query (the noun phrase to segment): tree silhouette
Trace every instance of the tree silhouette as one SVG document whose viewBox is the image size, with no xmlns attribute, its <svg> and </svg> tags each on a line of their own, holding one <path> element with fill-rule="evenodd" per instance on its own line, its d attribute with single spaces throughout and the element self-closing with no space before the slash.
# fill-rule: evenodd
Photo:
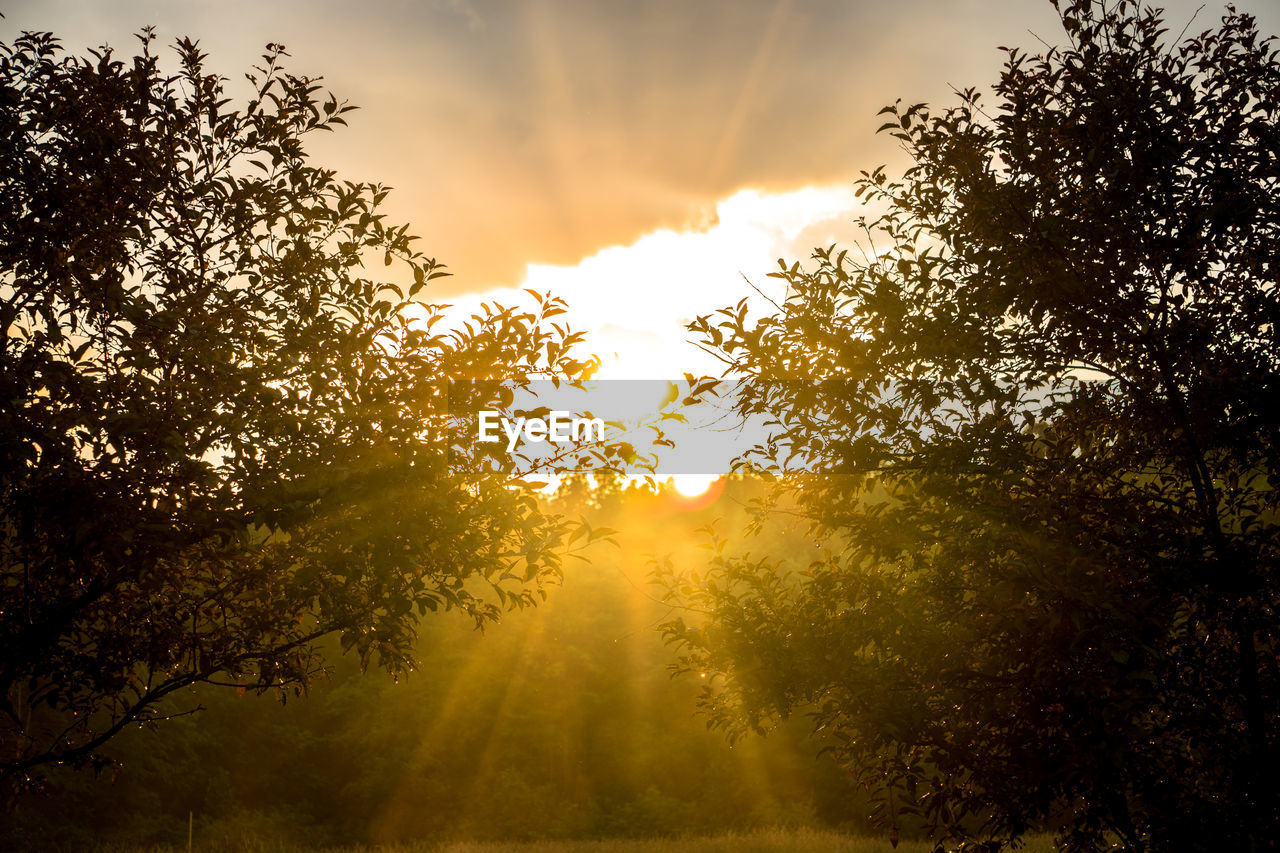
<svg viewBox="0 0 1280 853">
<path fill-rule="evenodd" d="M 544 322 L 564 310 L 558 299 L 541 299 L 533 312 L 491 307 L 464 322 L 440 321 L 443 308 L 413 301 L 444 269 L 416 249 L 406 226 L 389 224 L 380 210 L 387 188 L 344 180 L 307 160 L 305 137 L 340 126 L 351 107 L 283 68 L 284 47 L 270 44 L 238 107 L 189 39 L 176 44 L 179 69 L 165 74 L 145 32 L 139 54 L 124 60 L 107 49 L 71 58 L 50 35 L 26 34 L 0 47 L 0 375 L 0 778 L 10 794 L 32 780 L 42 764 L 96 762 L 99 747 L 123 728 L 185 711 L 181 702 L 160 703 L 197 681 L 253 690 L 301 691 L 323 664 L 313 642 L 339 631 L 343 647 L 398 674 L 408 668 L 414 620 L 429 609 L 460 608 L 481 623 L 534 598 L 558 572 L 563 521 L 540 508 L 517 471 L 458 425 L 476 408 L 501 406 L 478 393 L 446 395 L 450 380 L 576 379 L 589 367 L 571 354 L 580 335 Z"/>
<path fill-rule="evenodd" d="M 768 412 L 781 424 L 775 447 L 761 448 L 761 462 L 789 453 L 818 473 L 792 472 L 801 500 L 828 546 L 828 557 L 788 574 L 772 560 L 716 560 L 703 574 L 666 579 L 710 617 L 667 625 L 685 668 L 716 675 L 703 700 L 721 724 L 760 726 L 803 707 L 840 740 L 836 756 L 880 794 L 880 816 L 893 834 L 913 823 L 965 845 L 1013 840 L 1033 827 L 1057 826 L 1068 850 L 1270 850 L 1280 832 L 1275 772 L 1279 675 L 1277 664 L 1280 393 L 1280 256 L 1280 61 L 1250 16 L 1230 9 L 1213 31 L 1170 41 L 1159 11 L 1138 3 L 1073 0 L 1059 7 L 1068 45 L 1033 55 L 1009 48 L 991 108 L 971 89 L 946 111 L 898 103 L 881 130 L 898 138 L 913 161 L 900 179 L 865 172 L 856 187 L 875 209 L 861 253 L 821 249 L 811 267 L 780 265 L 789 298 L 772 313 L 756 317 L 745 303 L 694 323 L 694 330 L 748 381 L 738 404 L 743 413 Z"/>
</svg>

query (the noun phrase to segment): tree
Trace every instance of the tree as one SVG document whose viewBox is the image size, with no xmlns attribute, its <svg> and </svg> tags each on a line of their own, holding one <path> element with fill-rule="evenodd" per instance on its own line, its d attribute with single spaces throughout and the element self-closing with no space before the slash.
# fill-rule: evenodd
<svg viewBox="0 0 1280 853">
<path fill-rule="evenodd" d="M 819 250 L 811 267 L 779 264 L 789 295 L 775 311 L 754 314 L 744 302 L 692 326 L 746 381 L 737 404 L 743 414 L 765 412 L 778 420 L 779 433 L 756 461 L 796 459 L 788 478 L 827 547 L 826 557 L 790 573 L 771 560 L 717 559 L 703 573 L 666 579 L 708 617 L 668 624 L 684 668 L 714 675 L 702 701 L 725 726 L 759 726 L 803 708 L 840 741 L 836 757 L 876 791 L 891 835 L 915 825 L 964 848 L 1011 842 L 1034 827 L 1056 827 L 1068 850 L 1273 850 L 1280 826 L 1275 776 L 1280 685 L 1276 608 L 1279 590 L 1280 293 L 1280 61 L 1250 16 L 1229 9 L 1214 30 L 1170 41 L 1159 11 L 1138 3 L 1073 0 L 1059 9 L 1068 44 L 1032 55 L 1009 48 L 992 107 L 970 88 L 946 111 L 897 103 L 882 130 L 900 140 L 912 163 L 897 180 L 882 168 L 862 175 L 856 191 L 873 206 L 861 252 Z"/>
<path fill-rule="evenodd" d="M 344 647 L 398 675 L 409 669 L 414 620 L 424 612 L 457 607 L 484 624 L 507 606 L 527 605 L 558 572 L 564 521 L 540 508 L 521 473 L 462 425 L 475 408 L 500 407 L 500 387 L 448 383 L 481 379 L 518 385 L 536 376 L 573 381 L 591 367 L 573 355 L 579 335 L 545 322 L 564 310 L 558 299 L 542 298 L 532 312 L 492 307 L 457 321 L 417 299 L 444 268 L 417 250 L 407 226 L 389 224 L 381 210 L 387 188 L 346 181 L 308 161 L 305 137 L 342 125 L 351 107 L 283 68 L 284 47 L 270 44 L 238 107 L 193 41 L 177 42 L 178 72 L 166 75 L 145 31 L 138 55 L 122 60 L 109 49 L 68 57 L 50 35 L 25 34 L 0 48 L 0 379 L 0 778 L 11 792 L 35 779 L 42 764 L 98 762 L 100 747 L 127 725 L 155 722 L 176 709 L 163 700 L 200 681 L 254 691 L 300 692 L 323 665 L 314 641 L 337 631 Z"/>
</svg>

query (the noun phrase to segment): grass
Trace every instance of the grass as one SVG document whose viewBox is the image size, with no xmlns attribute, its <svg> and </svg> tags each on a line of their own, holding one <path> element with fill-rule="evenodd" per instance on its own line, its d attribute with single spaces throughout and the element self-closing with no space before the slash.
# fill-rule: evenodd
<svg viewBox="0 0 1280 853">
<path fill-rule="evenodd" d="M 895 849 L 886 838 L 850 836 L 831 832 L 803 830 L 764 830 L 748 833 L 729 833 L 713 836 L 699 836 L 650 839 L 616 839 L 593 841 L 571 841 L 418 843 L 338 848 L 330 848 L 328 853 L 933 853 L 933 844 L 921 841 L 901 841 Z M 261 843 L 235 846 L 245 853 L 315 853 L 315 848 Z M 1030 840 L 1021 850 L 1025 853 L 1051 853 L 1054 849 L 1050 839 L 1046 837 Z M 186 848 L 150 848 L 146 853 L 177 853 Z M 145 853 L 139 848 L 108 848 L 112 853 Z M 208 850 L 196 844 L 195 850 Z"/>
<path fill-rule="evenodd" d="M 456 843 L 435 848 L 421 847 L 406 847 L 396 853 L 497 853 L 933 853 L 933 844 L 921 841 L 901 841 L 895 849 L 886 838 L 852 836 L 812 830 L 771 830 L 742 834 L 731 833 L 707 837 L 682 837 L 669 839 L 510 843 Z M 1053 847 L 1049 838 L 1035 840 L 1022 849 L 1027 853 L 1052 853 Z"/>
</svg>

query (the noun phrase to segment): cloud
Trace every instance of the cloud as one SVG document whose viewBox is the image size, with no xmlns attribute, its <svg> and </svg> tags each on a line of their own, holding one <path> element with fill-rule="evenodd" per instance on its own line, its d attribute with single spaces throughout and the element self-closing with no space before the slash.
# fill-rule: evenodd
<svg viewBox="0 0 1280 853">
<path fill-rule="evenodd" d="M 475 8 L 469 0 L 446 0 L 445 7 L 449 10 L 463 17 L 467 24 L 469 29 L 475 32 L 485 29 L 486 25 L 485 19 Z"/>
<path fill-rule="evenodd" d="M 71 49 L 108 42 L 129 50 L 138 27 L 157 23 L 162 41 L 190 34 L 210 53 L 210 69 L 238 81 L 268 41 L 286 43 L 294 72 L 322 76 L 335 93 L 362 107 L 345 131 L 308 141 L 309 153 L 347 179 L 379 181 L 395 188 L 387 205 L 391 219 L 410 222 L 424 250 L 448 264 L 456 276 L 440 281 L 440 295 L 517 285 L 529 265 L 571 266 L 609 246 L 628 246 L 665 229 L 680 233 L 704 211 L 746 186 L 776 195 L 800 186 L 827 186 L 902 156 L 891 139 L 874 134 L 876 110 L 892 100 L 955 102 L 950 87 L 993 83 L 1002 57 L 997 44 L 1035 44 L 1028 27 L 1052 43 L 1063 39 L 1051 5 L 1017 0 L 896 0 L 892 4 L 850 0 L 652 0 L 640 4 L 583 0 L 366 0 L 357 6 L 337 0 L 225 0 L 219 4 L 131 0 L 96 5 L 70 0 L 12 0 L 5 9 L 7 31 L 54 29 Z M 1199 0 L 1172 0 L 1169 20 L 1185 20 Z M 1259 9 L 1264 29 L 1276 29 L 1279 12 Z"/>
<path fill-rule="evenodd" d="M 741 300 L 763 301 L 756 288 L 776 300 L 783 298 L 781 282 L 767 277 L 779 261 L 807 260 L 814 245 L 806 242 L 819 235 L 823 244 L 850 238 L 856 203 L 850 186 L 807 187 L 779 194 L 745 189 L 717 202 L 706 227 L 684 230 L 658 229 L 628 244 L 607 247 L 571 265 L 529 264 L 519 288 L 501 288 L 451 299 L 459 313 L 468 313 L 485 300 L 508 304 L 529 300 L 521 288 L 553 293 L 566 299 L 570 307 L 569 320 L 575 328 L 590 330 L 587 347 L 605 360 L 601 378 L 677 378 L 684 372 L 719 373 L 717 362 L 687 340 L 686 324 L 696 317 Z"/>
</svg>

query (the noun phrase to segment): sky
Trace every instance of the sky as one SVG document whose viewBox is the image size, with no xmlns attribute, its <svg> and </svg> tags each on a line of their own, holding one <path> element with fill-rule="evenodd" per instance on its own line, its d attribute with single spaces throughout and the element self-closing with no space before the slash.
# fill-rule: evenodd
<svg viewBox="0 0 1280 853">
<path fill-rule="evenodd" d="M 891 140 L 875 134 L 878 108 L 893 101 L 949 103 L 951 87 L 989 86 L 999 74 L 1001 44 L 1033 48 L 1063 40 L 1048 0 L 634 0 L 511 0 L 363 0 L 359 3 L 123 0 L 109 3 L 9 0 L 0 31 L 51 30 L 72 50 L 105 43 L 127 51 L 138 28 L 153 24 L 162 42 L 190 35 L 209 53 L 209 70 L 238 81 L 270 41 L 286 45 L 293 73 L 320 76 L 338 96 L 359 106 L 346 131 L 309 143 L 313 157 L 351 180 L 376 180 L 394 188 L 387 208 L 392 219 L 410 222 L 423 250 L 453 271 L 429 297 L 468 307 L 483 299 L 520 300 L 524 286 L 564 294 L 605 366 L 602 376 L 662 379 L 716 367 L 684 338 L 683 325 L 695 316 L 755 294 L 778 259 L 805 260 L 814 246 L 849 241 L 856 210 L 851 183 L 860 170 L 901 162 Z M 1280 31 L 1280 10 L 1245 0 L 1266 32 Z M 1192 19 L 1199 2 L 1166 3 L 1174 32 Z M 1194 20 L 1193 31 L 1212 27 L 1222 7 L 1210 1 Z"/>
</svg>

